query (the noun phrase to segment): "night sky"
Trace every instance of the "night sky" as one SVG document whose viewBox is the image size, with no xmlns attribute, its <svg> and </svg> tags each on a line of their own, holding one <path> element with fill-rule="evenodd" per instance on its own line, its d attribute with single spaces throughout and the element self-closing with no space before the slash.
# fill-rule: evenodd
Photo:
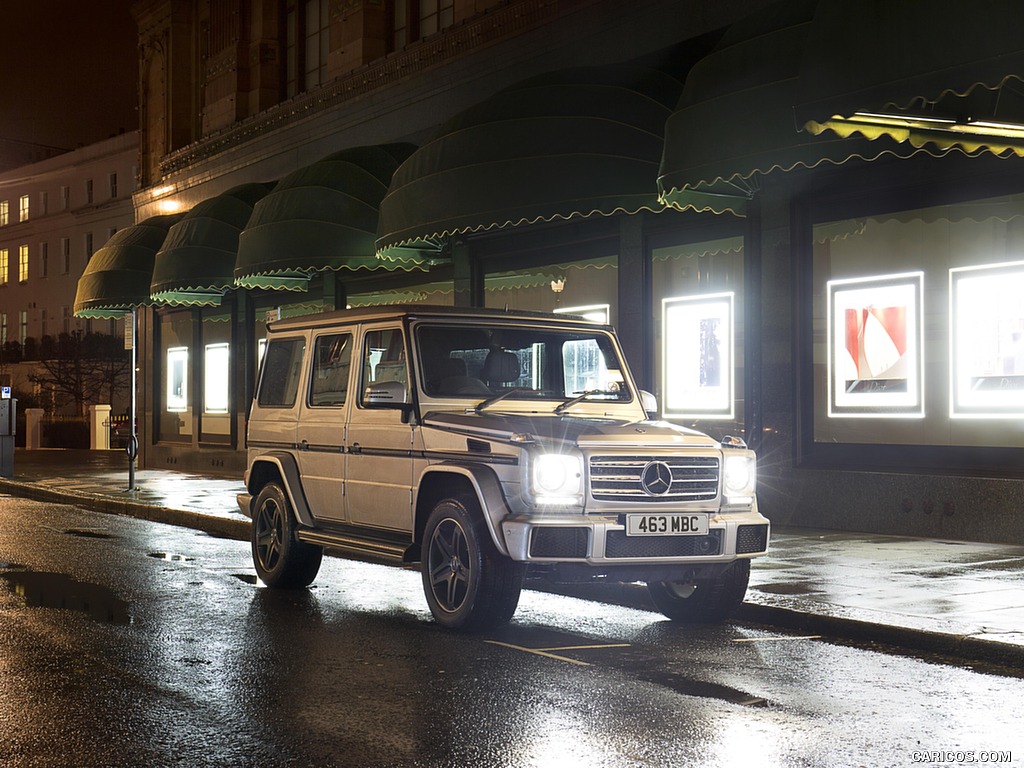
<svg viewBox="0 0 1024 768">
<path fill-rule="evenodd" d="M 138 127 L 137 102 L 137 31 L 130 10 L 132 0 L 0 0 L 0 138 L 70 149 L 99 141 Z"/>
</svg>

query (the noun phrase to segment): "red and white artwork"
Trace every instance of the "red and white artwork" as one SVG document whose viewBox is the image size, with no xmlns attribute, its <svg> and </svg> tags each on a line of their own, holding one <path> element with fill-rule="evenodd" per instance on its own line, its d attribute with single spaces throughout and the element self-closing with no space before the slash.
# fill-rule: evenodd
<svg viewBox="0 0 1024 768">
<path fill-rule="evenodd" d="M 849 308 L 845 310 L 845 323 L 846 351 L 849 357 L 847 369 L 855 374 L 855 380 L 890 381 L 896 379 L 906 381 L 905 365 L 907 349 L 907 306 L 891 306 L 887 307 Z"/>
<path fill-rule="evenodd" d="M 830 384 L 829 415 L 835 417 L 918 417 L 923 416 L 922 397 L 921 314 L 922 272 L 877 277 L 833 280 L 828 283 L 829 321 L 828 380 Z"/>
</svg>

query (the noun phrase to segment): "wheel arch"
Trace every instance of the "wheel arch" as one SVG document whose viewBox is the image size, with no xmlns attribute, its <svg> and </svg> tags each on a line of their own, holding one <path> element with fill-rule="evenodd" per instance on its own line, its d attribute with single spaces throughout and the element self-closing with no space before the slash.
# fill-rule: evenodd
<svg viewBox="0 0 1024 768">
<path fill-rule="evenodd" d="M 253 460 L 248 473 L 247 489 L 254 499 L 267 483 L 275 482 L 280 484 L 294 512 L 297 521 L 303 526 L 314 526 L 314 520 L 302 490 L 300 475 L 294 457 L 287 453 L 271 452 L 260 456 Z"/>
<path fill-rule="evenodd" d="M 490 468 L 476 465 L 448 463 L 429 466 L 419 478 L 415 502 L 414 539 L 413 551 L 419 552 L 427 519 L 436 504 L 443 499 L 461 496 L 472 496 L 478 504 L 493 543 L 502 555 L 509 555 L 500 531 L 500 521 L 507 513 L 507 506 L 499 480 Z"/>
</svg>

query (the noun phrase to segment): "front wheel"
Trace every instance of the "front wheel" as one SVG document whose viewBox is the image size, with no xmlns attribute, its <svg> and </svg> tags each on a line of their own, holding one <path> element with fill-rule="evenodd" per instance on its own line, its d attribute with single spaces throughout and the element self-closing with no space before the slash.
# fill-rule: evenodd
<svg viewBox="0 0 1024 768">
<path fill-rule="evenodd" d="M 714 578 L 683 581 L 648 582 L 648 589 L 655 606 L 666 616 L 675 621 L 686 623 L 708 623 L 719 622 L 729 617 L 743 601 L 749 580 L 750 560 L 736 560 L 729 568 Z"/>
<path fill-rule="evenodd" d="M 295 535 L 295 520 L 283 488 L 271 482 L 263 488 L 254 501 L 251 534 L 251 544 L 253 560 L 258 577 L 270 588 L 290 589 L 306 587 L 315 579 L 322 561 L 323 548 L 298 541 Z"/>
<path fill-rule="evenodd" d="M 423 537 L 421 566 L 424 591 L 430 609 L 436 621 L 446 627 L 467 631 L 481 631 L 506 623 L 517 609 L 525 568 L 499 552 L 494 544 L 475 500 L 453 498 L 440 501 L 429 515 Z"/>
</svg>

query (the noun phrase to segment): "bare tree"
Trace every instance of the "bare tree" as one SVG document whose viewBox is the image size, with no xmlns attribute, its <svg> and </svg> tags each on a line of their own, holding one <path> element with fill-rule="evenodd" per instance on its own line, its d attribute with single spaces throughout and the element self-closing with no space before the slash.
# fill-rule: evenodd
<svg viewBox="0 0 1024 768">
<path fill-rule="evenodd" d="M 38 361 L 37 371 L 29 375 L 29 380 L 45 392 L 51 393 L 54 407 L 61 407 L 73 403 L 77 414 L 85 416 L 88 403 L 109 402 L 129 386 L 129 357 L 118 337 L 92 333 L 86 334 L 76 331 L 69 334 L 61 333 L 50 355 Z"/>
</svg>

